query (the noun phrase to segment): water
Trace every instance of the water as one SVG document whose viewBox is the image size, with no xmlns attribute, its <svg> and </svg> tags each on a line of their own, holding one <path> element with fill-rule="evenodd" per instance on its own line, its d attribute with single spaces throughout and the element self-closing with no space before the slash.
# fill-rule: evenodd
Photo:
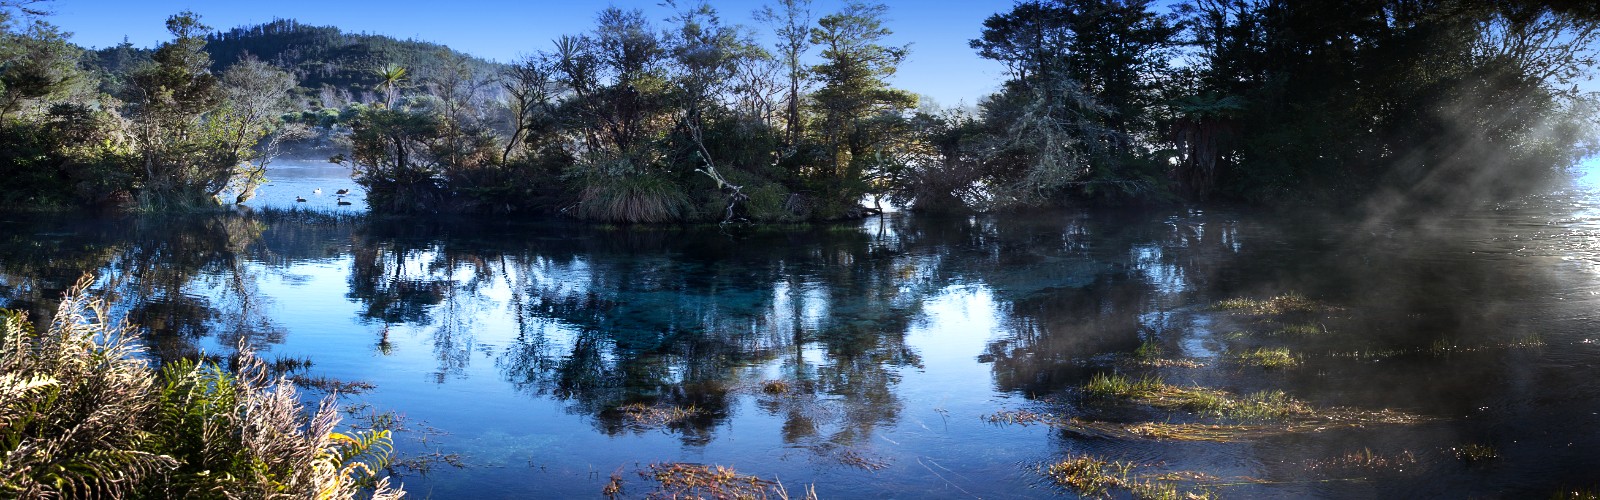
<svg viewBox="0 0 1600 500">
<path fill-rule="evenodd" d="M 399 469 L 406 488 L 425 498 L 595 498 L 615 472 L 631 497 L 644 496 L 652 486 L 636 473 L 663 461 L 714 464 L 782 482 L 794 493 L 811 484 L 822 498 L 933 497 L 1031 498 L 1070 495 L 1038 472 L 1038 466 L 1079 454 L 1135 462 L 1154 472 L 1193 471 L 1215 476 L 1221 497 L 1480 496 L 1545 497 L 1563 488 L 1595 488 L 1600 481 L 1600 347 L 1600 191 L 1586 176 L 1548 194 L 1446 219 L 1350 222 L 1313 215 L 1214 210 L 1062 212 L 1027 216 L 937 218 L 900 215 L 819 227 L 621 229 L 551 221 L 460 218 L 395 220 L 360 216 L 362 205 L 334 206 L 331 191 L 353 185 L 338 168 L 295 163 L 275 172 L 253 207 L 222 215 L 89 220 L 9 216 L 0 221 L 0 297 L 45 318 L 61 290 L 88 271 L 124 314 L 143 325 L 157 357 L 226 352 L 244 338 L 269 358 L 309 358 L 304 375 L 373 383 L 375 390 L 341 397 L 355 424 L 376 412 L 403 414 L 396 449 L 413 467 Z M 1185 413 L 1083 399 L 1077 388 L 1094 374 L 1114 371 L 1243 393 L 1276 389 L 1320 407 L 1388 409 L 1425 417 L 1425 423 L 1331 427 L 1223 443 L 1094 437 L 1041 425 L 996 425 L 982 417 L 1022 410 L 1113 422 L 1195 420 Z M 1259 319 L 1210 308 L 1223 298 L 1269 297 L 1293 292 L 1337 309 L 1308 319 L 1324 334 L 1235 335 L 1264 328 Z M 1274 370 L 1238 365 L 1229 356 L 1254 347 L 1286 347 L 1303 357 L 1301 366 Z M 1203 367 L 1142 368 L 1122 362 L 1145 341 Z M 625 404 L 695 409 L 688 419 L 667 424 L 629 417 Z M 322 215 L 260 209 L 310 206 L 292 200 L 323 188 Z M 1451 450 L 1467 444 L 1490 445 L 1499 458 L 1468 463 Z M 774 379 L 789 384 L 782 394 L 762 391 Z M 1360 452 L 1388 463 L 1340 459 Z"/>
</svg>

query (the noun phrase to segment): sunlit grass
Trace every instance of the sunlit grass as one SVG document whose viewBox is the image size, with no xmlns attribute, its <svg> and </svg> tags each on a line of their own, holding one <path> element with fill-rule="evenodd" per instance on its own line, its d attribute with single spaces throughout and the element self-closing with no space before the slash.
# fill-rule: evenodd
<svg viewBox="0 0 1600 500">
<path fill-rule="evenodd" d="M 1300 362 L 1299 357 L 1292 354 L 1288 348 L 1280 347 L 1276 348 L 1260 348 L 1241 352 L 1233 357 L 1239 363 L 1246 365 L 1277 369 L 1297 366 Z"/>
<path fill-rule="evenodd" d="M 1285 325 L 1276 330 L 1272 331 L 1269 335 L 1278 336 L 1313 336 L 1328 333 L 1326 327 L 1320 324 L 1306 323 L 1296 324 Z"/>
<path fill-rule="evenodd" d="M 1229 311 L 1253 315 L 1272 316 L 1294 313 L 1308 313 L 1331 310 L 1331 307 L 1313 301 L 1298 293 L 1292 292 L 1265 299 L 1239 298 L 1232 298 L 1219 301 L 1212 305 L 1212 310 Z"/>
<path fill-rule="evenodd" d="M 741 474 L 731 468 L 722 466 L 673 462 L 669 463 L 655 463 L 648 466 L 648 471 L 641 471 L 641 475 L 658 483 L 657 489 L 649 494 L 645 498 L 659 498 L 766 499 L 789 499 L 789 494 L 782 484 L 777 481 Z M 623 492 L 619 474 L 602 491 L 610 498 Z M 815 491 L 808 487 L 803 498 L 816 499 Z"/>
<path fill-rule="evenodd" d="M 1138 499 L 1166 500 L 1215 498 L 1214 493 L 1206 489 L 1188 490 L 1180 488 L 1178 482 L 1189 482 L 1210 477 L 1199 474 L 1174 473 L 1155 475 L 1144 475 L 1136 473 L 1138 466 L 1130 462 L 1108 461 L 1084 455 L 1070 457 L 1043 467 L 1041 471 L 1059 485 L 1071 489 L 1084 496 L 1110 496 L 1114 492 L 1121 492 Z"/>
<path fill-rule="evenodd" d="M 1244 421 L 1253 420 L 1280 419 L 1294 415 L 1312 413 L 1307 405 L 1289 397 L 1281 391 L 1260 392 L 1243 397 L 1238 397 L 1223 391 L 1199 387 L 1181 387 L 1169 385 L 1154 377 L 1145 376 L 1135 380 L 1123 375 L 1101 373 L 1093 376 L 1083 387 L 1085 394 L 1094 398 L 1110 398 L 1134 400 L 1162 408 L 1184 409 L 1208 416 Z"/>
<path fill-rule="evenodd" d="M 1186 368 L 1199 368 L 1205 365 L 1195 360 L 1171 358 L 1165 357 L 1164 349 L 1158 344 L 1150 341 L 1145 341 L 1130 355 L 1118 360 L 1119 364 L 1155 368 L 1177 367 Z"/>
<path fill-rule="evenodd" d="M 1136 380 L 1120 374 L 1100 374 L 1093 376 L 1081 389 L 1089 399 L 1120 399 L 1138 402 L 1159 408 L 1189 411 L 1202 416 L 1241 422 L 1274 421 L 1302 424 L 1318 422 L 1331 423 L 1412 423 L 1421 421 L 1420 417 L 1389 411 L 1369 411 L 1340 408 L 1319 409 L 1289 396 L 1282 391 L 1262 391 L 1242 396 L 1216 389 L 1195 386 L 1183 387 L 1169 385 L 1154 377 L 1145 376 Z"/>
</svg>

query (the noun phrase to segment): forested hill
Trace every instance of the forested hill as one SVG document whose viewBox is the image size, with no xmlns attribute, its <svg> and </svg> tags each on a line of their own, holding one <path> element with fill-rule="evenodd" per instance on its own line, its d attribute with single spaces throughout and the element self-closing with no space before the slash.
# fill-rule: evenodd
<svg viewBox="0 0 1600 500">
<path fill-rule="evenodd" d="M 291 19 L 279 19 L 267 23 L 214 32 L 205 36 L 205 51 L 210 55 L 213 71 L 219 74 L 247 54 L 294 73 L 302 87 L 317 89 L 325 85 L 340 89 L 371 91 L 380 79 L 379 70 L 390 63 L 406 67 L 415 75 L 425 75 L 446 59 L 464 60 L 474 73 L 485 76 L 499 70 L 499 64 L 455 51 L 442 44 L 366 33 L 346 33 L 335 27 L 306 25 Z M 134 48 L 125 44 L 93 51 L 95 65 L 110 73 L 122 73 L 131 63 L 149 57 L 150 50 Z"/>
</svg>

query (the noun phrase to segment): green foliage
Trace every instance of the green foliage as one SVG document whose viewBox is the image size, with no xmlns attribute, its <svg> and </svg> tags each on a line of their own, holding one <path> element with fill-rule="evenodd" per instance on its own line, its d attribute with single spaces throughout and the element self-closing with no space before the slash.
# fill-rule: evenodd
<svg viewBox="0 0 1600 500">
<path fill-rule="evenodd" d="M 689 200 L 680 187 L 664 176 L 646 173 L 622 173 L 615 175 L 594 175 L 584 179 L 585 185 L 576 209 L 578 216 L 586 219 L 610 222 L 637 223 L 659 223 L 680 221 L 685 216 Z"/>
<path fill-rule="evenodd" d="M 248 350 L 241 351 L 237 375 L 211 363 L 177 362 L 157 371 L 148 368 L 131 329 L 106 323 L 106 303 L 89 299 L 86 290 L 91 280 L 85 278 L 68 292 L 48 329 L 37 333 L 22 312 L 0 313 L 0 451 L 7 459 L 0 463 L 0 494 L 29 498 L 51 497 L 166 498 L 354 498 L 363 491 L 372 498 L 398 498 L 399 494 L 379 474 L 391 452 L 387 431 L 350 434 L 334 432 L 339 415 L 330 398 L 325 400 L 315 414 L 308 417 L 291 383 L 267 383 L 265 365 Z"/>
<path fill-rule="evenodd" d="M 8 311 L 0 316 L 0 448 L 7 460 L 0 462 L 0 495 L 33 498 L 55 496 L 84 497 L 115 497 L 127 495 L 137 483 L 173 468 L 175 460 L 151 451 L 145 445 L 152 435 L 138 424 L 146 420 L 152 405 L 147 396 L 152 382 L 142 361 L 137 359 L 140 350 L 127 328 L 107 324 L 105 304 L 91 301 L 78 292 L 65 298 L 47 332 L 35 332 L 23 313 Z M 75 290 L 88 286 L 85 280 Z"/>
</svg>

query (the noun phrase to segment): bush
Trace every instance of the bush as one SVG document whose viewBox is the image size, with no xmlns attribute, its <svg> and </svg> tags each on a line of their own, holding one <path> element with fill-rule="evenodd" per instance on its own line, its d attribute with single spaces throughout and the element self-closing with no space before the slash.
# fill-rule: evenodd
<svg viewBox="0 0 1600 500">
<path fill-rule="evenodd" d="M 689 205 L 689 199 L 681 187 L 664 176 L 645 173 L 625 173 L 620 175 L 593 175 L 586 179 L 577 210 L 578 217 L 588 220 L 629 223 L 655 223 L 674 222 L 682 220 Z"/>
<path fill-rule="evenodd" d="M 47 331 L 38 334 L 20 311 L 0 313 L 0 453 L 0 495 L 33 498 L 74 497 L 153 497 L 352 498 L 368 487 L 372 498 L 397 498 L 404 494 L 375 472 L 384 465 L 390 452 L 388 432 L 344 434 L 333 431 L 340 418 L 331 398 L 324 399 L 314 415 L 307 416 L 292 385 L 281 380 L 267 383 L 265 366 L 247 349 L 241 349 L 238 374 L 232 374 L 213 364 L 175 363 L 158 372 L 147 366 L 128 326 L 107 324 L 106 303 L 86 298 L 87 278 L 68 291 Z"/>
</svg>

